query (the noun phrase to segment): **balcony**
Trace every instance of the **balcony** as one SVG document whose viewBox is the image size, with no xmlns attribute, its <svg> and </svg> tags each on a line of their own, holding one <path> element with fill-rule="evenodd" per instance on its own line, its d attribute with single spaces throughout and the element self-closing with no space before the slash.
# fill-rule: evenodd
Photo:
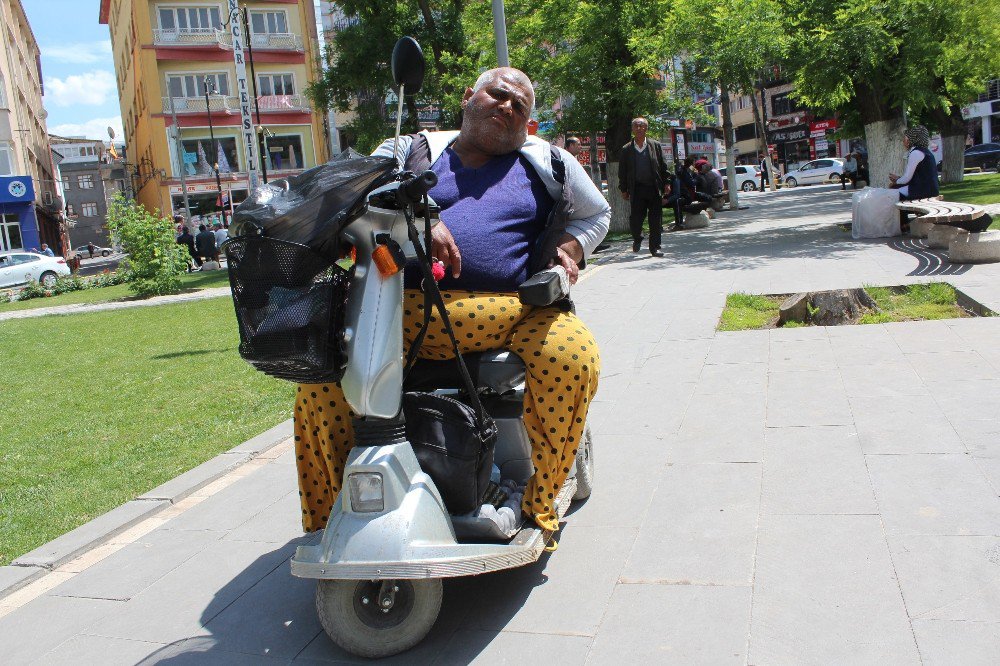
<svg viewBox="0 0 1000 666">
<path fill-rule="evenodd" d="M 311 111 L 309 100 L 305 95 L 272 95 L 258 97 L 259 108 L 261 113 L 276 112 L 280 113 L 301 112 L 307 113 Z M 213 113 L 236 114 L 241 113 L 238 96 L 209 95 L 208 109 Z M 206 113 L 205 97 L 173 97 L 174 111 L 179 114 Z M 170 96 L 162 96 L 163 114 L 170 114 Z"/>
<path fill-rule="evenodd" d="M 153 29 L 154 46 L 216 47 L 223 49 L 232 49 L 232 36 L 228 31 L 211 28 L 199 28 L 197 29 Z M 251 33 L 251 44 L 253 49 L 268 50 L 295 51 L 304 52 L 303 40 L 295 33 Z"/>
</svg>

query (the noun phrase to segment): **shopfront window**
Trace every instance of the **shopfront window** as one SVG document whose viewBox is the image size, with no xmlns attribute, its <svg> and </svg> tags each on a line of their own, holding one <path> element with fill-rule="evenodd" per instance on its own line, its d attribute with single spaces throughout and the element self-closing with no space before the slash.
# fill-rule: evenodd
<svg viewBox="0 0 1000 666">
<path fill-rule="evenodd" d="M 14 214 L 3 214 L 0 218 L 0 251 L 15 250 L 23 249 L 22 239 L 18 215 Z"/>
<path fill-rule="evenodd" d="M 232 137 L 220 137 L 216 136 L 214 147 L 211 138 L 183 139 L 182 143 L 185 154 L 182 161 L 187 174 L 191 176 L 205 176 L 214 175 L 213 165 L 218 162 L 220 175 L 241 171 L 237 148 L 237 140 Z"/>
<path fill-rule="evenodd" d="M 275 170 L 300 169 L 304 168 L 304 157 L 302 149 L 302 141 L 300 136 L 276 136 L 267 139 L 268 169 Z"/>
</svg>

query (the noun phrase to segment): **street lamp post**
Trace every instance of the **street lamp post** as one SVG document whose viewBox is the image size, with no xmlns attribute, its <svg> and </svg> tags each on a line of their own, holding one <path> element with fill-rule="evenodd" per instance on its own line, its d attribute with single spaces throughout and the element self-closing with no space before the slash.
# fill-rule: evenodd
<svg viewBox="0 0 1000 666">
<path fill-rule="evenodd" d="M 210 107 L 209 94 L 210 86 L 213 94 L 215 91 L 215 85 L 207 75 L 204 80 L 205 99 L 210 135 L 210 141 L 212 148 L 214 158 L 213 165 L 217 187 L 219 205 L 222 211 L 223 220 L 227 219 L 222 197 L 221 181 L 218 160 L 218 147 L 215 142 L 213 125 Z"/>
</svg>

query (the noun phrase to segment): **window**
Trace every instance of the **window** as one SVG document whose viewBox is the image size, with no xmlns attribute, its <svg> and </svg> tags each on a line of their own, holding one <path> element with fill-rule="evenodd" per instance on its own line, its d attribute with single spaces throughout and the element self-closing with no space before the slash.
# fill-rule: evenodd
<svg viewBox="0 0 1000 666">
<path fill-rule="evenodd" d="M 286 14 L 282 11 L 250 11 L 250 24 L 252 32 L 258 34 L 267 34 L 288 33 Z"/>
<path fill-rule="evenodd" d="M 205 79 L 209 80 L 209 94 L 229 95 L 228 74 L 224 72 L 203 74 L 197 73 L 178 75 L 172 75 L 168 77 L 170 96 L 176 98 L 193 98 L 205 96 Z"/>
<path fill-rule="evenodd" d="M 236 137 L 220 137 L 216 135 L 216 145 L 214 149 L 211 140 L 207 137 L 195 139 L 183 139 L 182 144 L 184 152 L 183 161 L 186 172 L 190 176 L 207 176 L 214 175 L 213 165 L 218 161 L 220 174 L 225 174 L 240 171 Z"/>
<path fill-rule="evenodd" d="M 0 142 L 0 176 L 6 176 L 13 175 L 13 165 L 14 163 L 12 145 L 8 142 Z"/>
<path fill-rule="evenodd" d="M 213 31 L 221 25 L 221 16 L 219 7 L 209 6 L 193 6 L 180 8 L 166 7 L 160 7 L 159 12 L 159 19 L 160 29 L 166 31 L 189 32 L 206 32 Z"/>
<path fill-rule="evenodd" d="M 0 218 L 0 251 L 23 249 L 22 240 L 18 215 L 14 214 L 3 214 Z"/>
<path fill-rule="evenodd" d="M 772 115 L 777 116 L 789 114 L 804 110 L 803 106 L 792 98 L 789 93 L 782 93 L 773 96 L 772 101 Z"/>
<path fill-rule="evenodd" d="M 72 189 L 70 185 L 71 181 L 69 176 L 63 176 L 61 180 L 63 189 L 65 191 Z"/>
<path fill-rule="evenodd" d="M 712 138 L 708 132 L 692 132 L 690 136 L 690 142 L 699 143 L 712 143 Z"/>
<path fill-rule="evenodd" d="M 6 92 L 5 78 L 0 73 L 0 108 L 8 109 L 8 102 Z"/>
<path fill-rule="evenodd" d="M 77 177 L 78 185 L 79 189 L 92 189 L 94 185 L 93 179 L 93 175 L 81 175 Z"/>
<path fill-rule="evenodd" d="M 263 74 L 258 76 L 258 94 L 262 96 L 281 95 L 291 95 L 295 94 L 294 87 L 294 81 L 293 74 Z"/>
<path fill-rule="evenodd" d="M 287 169 L 299 169 L 304 168 L 304 158 L 301 137 L 297 136 L 276 136 L 267 139 L 268 169 L 278 170 Z"/>
<path fill-rule="evenodd" d="M 71 204 L 67 204 L 66 209 L 66 215 L 70 217 L 75 216 L 76 214 L 74 205 Z"/>
<path fill-rule="evenodd" d="M 97 204 L 92 202 L 93 203 L 83 203 L 81 206 L 81 213 L 83 217 L 97 217 L 98 213 Z"/>
</svg>

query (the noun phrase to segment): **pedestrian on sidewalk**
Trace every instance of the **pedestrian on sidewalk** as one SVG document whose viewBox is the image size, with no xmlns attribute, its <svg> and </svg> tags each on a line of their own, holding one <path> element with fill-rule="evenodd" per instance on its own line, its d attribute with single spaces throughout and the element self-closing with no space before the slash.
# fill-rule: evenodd
<svg viewBox="0 0 1000 666">
<path fill-rule="evenodd" d="M 40 254 L 50 257 L 54 257 L 54 253 L 52 249 L 46 244 L 42 242 L 41 247 Z"/>
<path fill-rule="evenodd" d="M 204 223 L 199 226 L 199 232 L 195 238 L 195 244 L 197 252 L 202 261 L 218 261 L 218 253 L 215 236 L 213 232 L 208 230 Z"/>
<path fill-rule="evenodd" d="M 633 140 L 623 146 L 619 163 L 619 188 L 623 199 L 630 202 L 630 229 L 633 240 L 633 252 L 640 252 L 643 222 L 649 217 L 649 250 L 654 257 L 661 257 L 662 211 L 664 196 L 668 193 L 673 177 L 667 168 L 662 145 L 657 141 L 647 138 L 648 122 L 645 118 L 637 117 L 632 122 Z"/>
<path fill-rule="evenodd" d="M 89 258 L 93 259 L 95 248 L 95 244 L 94 246 L 93 242 L 88 242 L 87 249 L 89 254 Z"/>
<path fill-rule="evenodd" d="M 176 238 L 177 244 L 186 246 L 190 256 L 194 264 L 194 269 L 189 261 L 188 273 L 196 269 L 200 270 L 202 263 L 196 251 L 194 236 L 191 235 L 187 226 L 181 226 L 181 235 Z"/>
<path fill-rule="evenodd" d="M 216 255 L 218 259 L 224 252 L 223 245 L 228 239 L 228 230 L 223 227 L 222 223 L 217 221 L 214 225 L 214 234 L 216 242 Z"/>
</svg>

